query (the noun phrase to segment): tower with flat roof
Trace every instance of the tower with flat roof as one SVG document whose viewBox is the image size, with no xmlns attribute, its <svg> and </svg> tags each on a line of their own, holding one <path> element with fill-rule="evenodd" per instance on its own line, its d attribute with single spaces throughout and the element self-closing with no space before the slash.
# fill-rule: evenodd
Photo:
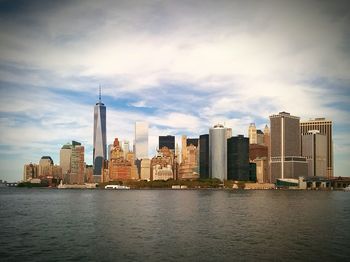
<svg viewBox="0 0 350 262">
<path fill-rule="evenodd" d="M 334 175 L 333 149 L 333 139 L 332 137 L 333 133 L 332 126 L 332 121 L 325 118 L 314 118 L 316 119 L 311 119 L 308 121 L 304 121 L 300 122 L 300 134 L 303 135 L 307 135 L 309 131 L 314 130 L 318 130 L 320 135 L 326 135 L 326 143 L 327 151 L 326 155 L 327 175 L 328 178 L 332 178 Z"/>
</svg>

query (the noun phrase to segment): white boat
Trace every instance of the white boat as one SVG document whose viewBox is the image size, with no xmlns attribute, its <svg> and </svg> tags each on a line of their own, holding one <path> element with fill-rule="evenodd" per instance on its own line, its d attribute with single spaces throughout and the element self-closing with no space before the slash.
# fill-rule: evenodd
<svg viewBox="0 0 350 262">
<path fill-rule="evenodd" d="M 346 191 L 350 191 L 350 185 L 349 185 L 342 190 Z"/>
<path fill-rule="evenodd" d="M 122 185 L 107 185 L 106 184 L 105 189 L 130 189 L 130 187 Z"/>
</svg>

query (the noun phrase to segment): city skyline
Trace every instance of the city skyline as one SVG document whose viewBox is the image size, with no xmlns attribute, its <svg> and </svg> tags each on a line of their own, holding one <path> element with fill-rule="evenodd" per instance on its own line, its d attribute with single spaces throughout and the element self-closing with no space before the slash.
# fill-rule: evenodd
<svg viewBox="0 0 350 262">
<path fill-rule="evenodd" d="M 251 1 L 245 3 L 232 1 L 210 2 L 167 3 L 130 1 L 104 2 L 98 4 L 93 1 L 66 3 L 30 1 L 31 3 L 13 1 L 0 3 L 0 78 L 1 128 L 0 179 L 14 181 L 21 179 L 24 163 L 38 162 L 43 155 L 50 155 L 55 163 L 59 163 L 59 150 L 67 141 L 78 140 L 85 146 L 85 161 L 92 165 L 93 131 L 93 106 L 96 102 L 99 84 L 103 90 L 103 101 L 107 108 L 107 144 L 111 144 L 115 137 L 133 142 L 135 121 L 149 122 L 149 153 L 155 152 L 159 135 L 175 135 L 180 145 L 181 134 L 193 137 L 208 133 L 208 129 L 219 122 L 231 128 L 233 135 L 243 134 L 247 136 L 248 125 L 255 121 L 257 129 L 263 129 L 269 122 L 268 117 L 277 112 L 286 111 L 306 121 L 310 118 L 324 117 L 333 121 L 334 159 L 334 176 L 348 176 L 350 149 L 349 135 L 350 129 L 349 87 L 350 83 L 349 21 L 348 8 L 340 1 L 325 2 Z"/>
</svg>

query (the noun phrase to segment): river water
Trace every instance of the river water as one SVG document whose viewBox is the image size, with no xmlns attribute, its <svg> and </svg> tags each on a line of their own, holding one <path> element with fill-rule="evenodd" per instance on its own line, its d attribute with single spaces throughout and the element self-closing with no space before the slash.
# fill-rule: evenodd
<svg viewBox="0 0 350 262">
<path fill-rule="evenodd" d="M 0 261 L 258 261 L 305 261 L 350 261 L 350 193 L 337 191 L 288 191 L 280 190 L 258 191 L 239 190 L 235 191 L 223 190 L 65 190 L 32 188 L 11 188 L 0 190 Z"/>
</svg>

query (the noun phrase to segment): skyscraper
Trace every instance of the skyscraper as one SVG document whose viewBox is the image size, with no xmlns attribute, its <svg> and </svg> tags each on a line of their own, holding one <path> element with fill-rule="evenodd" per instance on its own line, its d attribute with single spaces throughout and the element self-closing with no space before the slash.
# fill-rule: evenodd
<svg viewBox="0 0 350 262">
<path fill-rule="evenodd" d="M 227 179 L 232 180 L 249 181 L 249 172 L 250 168 L 249 161 L 249 138 L 245 137 L 242 135 L 237 135 L 239 136 L 229 138 L 227 141 Z"/>
<path fill-rule="evenodd" d="M 222 125 L 218 124 L 209 129 L 209 174 L 210 178 L 217 178 L 223 181 L 227 179 L 227 149 L 226 128 Z"/>
<path fill-rule="evenodd" d="M 107 156 L 106 151 L 107 151 L 106 144 L 106 106 L 102 103 L 101 98 L 101 87 L 99 90 L 99 100 L 96 104 L 94 108 L 94 123 L 93 146 L 93 154 L 94 176 L 101 176 L 104 162 Z"/>
<path fill-rule="evenodd" d="M 148 157 L 148 123 L 146 122 L 137 121 L 135 124 L 135 140 L 134 147 L 135 159 L 149 158 Z"/>
<path fill-rule="evenodd" d="M 252 144 L 257 144 L 257 130 L 255 124 L 256 123 L 251 123 L 248 130 L 249 143 Z"/>
<path fill-rule="evenodd" d="M 308 121 L 304 121 L 300 123 L 300 133 L 303 135 L 308 134 L 309 131 L 313 130 L 317 130 L 319 131 L 321 135 L 326 135 L 327 139 L 327 177 L 330 178 L 334 176 L 333 152 L 332 126 L 332 122 L 331 120 L 327 120 L 324 118 L 316 118 Z"/>
<path fill-rule="evenodd" d="M 55 164 L 50 156 L 44 156 L 40 159 L 39 164 L 38 174 L 39 178 L 43 178 L 47 177 L 52 176 L 52 166 Z"/>
<path fill-rule="evenodd" d="M 84 170 L 85 166 L 84 161 L 84 146 L 82 146 L 80 142 L 72 141 L 71 160 L 71 167 L 70 180 L 69 178 L 70 184 L 83 184 L 84 182 Z"/>
<path fill-rule="evenodd" d="M 209 134 L 202 134 L 204 135 L 200 135 L 199 144 L 199 148 L 200 154 L 199 159 L 200 165 L 199 163 L 200 168 L 200 172 L 199 170 L 201 180 L 202 179 L 206 179 L 209 178 Z"/>
<path fill-rule="evenodd" d="M 307 158 L 308 166 L 308 172 L 309 176 L 314 176 L 327 177 L 327 137 L 323 134 L 319 134 L 319 130 L 313 130 L 308 133 L 301 136 L 302 139 L 301 148 L 302 155 Z"/>
<path fill-rule="evenodd" d="M 159 136 L 159 149 L 163 149 L 161 148 L 166 147 L 174 153 L 175 151 L 175 136 L 168 135 L 166 136 Z"/>
<path fill-rule="evenodd" d="M 64 177 L 69 171 L 70 173 L 71 163 L 71 158 L 72 146 L 70 143 L 66 143 L 68 144 L 63 145 L 60 151 L 60 165 L 62 169 L 62 173 Z"/>
<path fill-rule="evenodd" d="M 271 182 L 274 183 L 279 178 L 285 179 L 286 178 L 294 178 L 296 179 L 300 176 L 307 176 L 307 163 L 305 157 L 301 157 L 300 144 L 299 117 L 293 116 L 285 112 L 280 112 L 279 114 L 270 116 L 271 136 L 271 152 L 270 156 L 271 172 Z"/>
</svg>

